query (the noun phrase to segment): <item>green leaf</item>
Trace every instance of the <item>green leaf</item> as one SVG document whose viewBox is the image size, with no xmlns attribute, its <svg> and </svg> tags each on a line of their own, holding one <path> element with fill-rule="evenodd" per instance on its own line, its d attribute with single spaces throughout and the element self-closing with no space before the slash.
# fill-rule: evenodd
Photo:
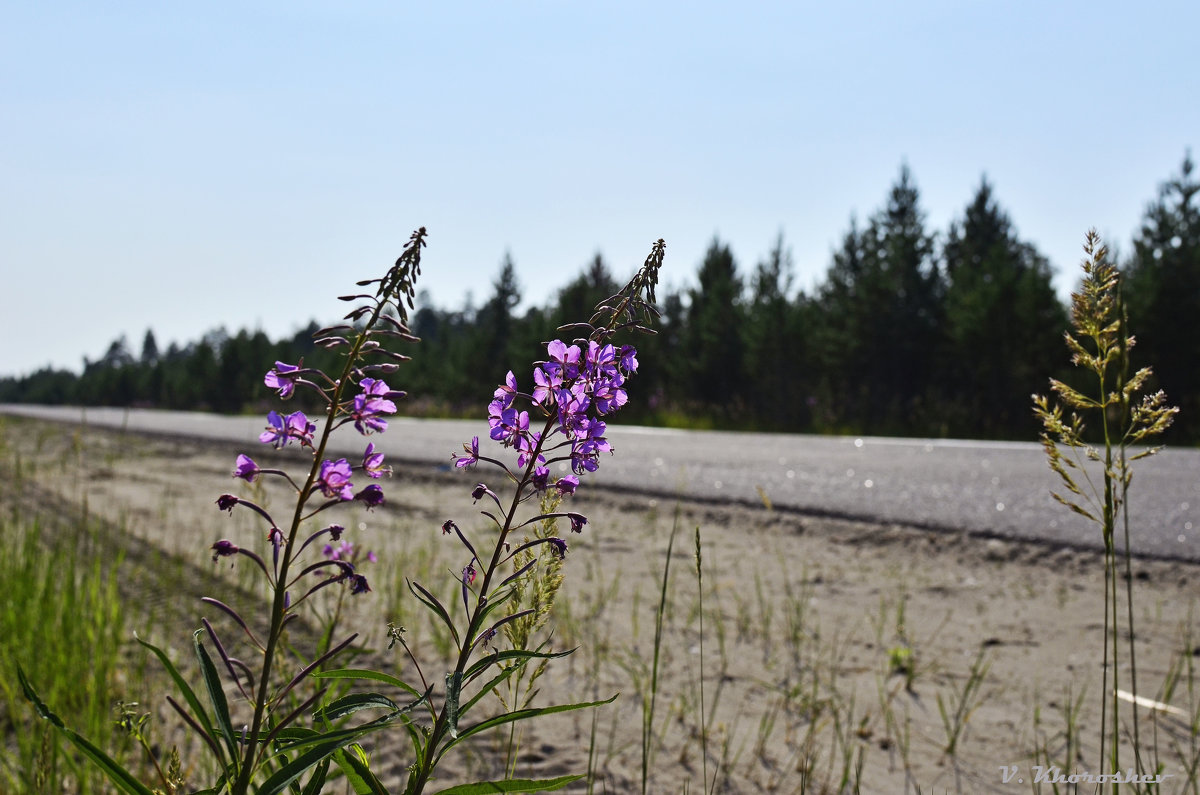
<svg viewBox="0 0 1200 795">
<path fill-rule="evenodd" d="M 229 761 L 220 752 L 221 748 L 216 739 L 216 735 L 210 718 L 196 694 L 162 650 L 150 643 L 143 640 L 135 634 L 135 640 L 144 647 L 151 651 L 157 657 L 172 679 L 194 714 L 197 721 L 206 734 L 207 745 L 215 750 L 222 768 L 229 768 Z M 237 764 L 238 759 L 235 754 L 233 764 Z"/>
<path fill-rule="evenodd" d="M 522 663 L 534 658 L 543 659 L 553 659 L 568 656 L 577 649 L 571 649 L 566 651 L 554 653 L 546 653 L 516 649 L 509 649 L 492 654 L 477 661 L 468 668 L 464 675 L 465 680 L 470 681 L 489 667 L 494 663 L 501 663 L 511 660 L 518 660 Z"/>
<path fill-rule="evenodd" d="M 503 725 L 544 715 L 602 706 L 613 702 L 620 694 L 616 694 L 605 700 L 547 707 L 518 710 L 502 714 L 485 720 L 473 725 L 457 734 L 451 741 L 447 743 L 438 751 L 435 763 L 452 747 L 472 735 Z"/>
<path fill-rule="evenodd" d="M 331 757 L 339 766 L 357 795 L 388 795 L 387 791 L 377 777 L 370 771 L 369 766 L 360 746 L 355 744 L 347 748 L 338 750 Z"/>
<path fill-rule="evenodd" d="M 262 784 L 258 791 L 258 795 L 277 795 L 285 789 L 308 769 L 317 764 L 357 738 L 388 725 L 420 702 L 415 702 L 404 709 L 351 729 L 339 730 L 308 738 L 288 747 L 289 752 L 305 746 L 309 749 L 289 761 L 281 767 Z"/>
<path fill-rule="evenodd" d="M 214 716 L 224 738 L 230 755 L 234 759 L 238 759 L 237 744 L 237 737 L 233 729 L 227 702 L 219 675 L 207 651 L 202 644 L 200 637 L 203 630 L 196 630 L 193 634 L 193 644 L 200 665 L 207 692 L 214 711 Z"/>
<path fill-rule="evenodd" d="M 463 674 L 458 671 L 446 673 L 445 713 L 447 717 L 448 732 L 453 739 L 458 737 L 457 725 L 459 716 L 459 701 L 463 679 Z"/>
<path fill-rule="evenodd" d="M 345 696 L 318 710 L 314 714 L 314 718 L 334 721 L 363 709 L 374 708 L 384 708 L 397 711 L 401 708 L 391 700 L 381 695 L 372 693 L 356 693 Z"/>
<path fill-rule="evenodd" d="M 302 790 L 301 795 L 320 795 L 324 786 L 327 776 L 330 760 L 327 758 L 317 765 L 312 777 Z"/>
<path fill-rule="evenodd" d="M 369 680 L 385 683 L 403 689 L 415 698 L 422 698 L 421 693 L 405 682 L 391 675 L 381 672 L 365 669 L 340 669 L 330 671 L 315 673 L 311 676 L 320 679 L 326 678 L 335 679 Z"/>
<path fill-rule="evenodd" d="M 551 779 L 513 779 L 490 782 L 480 782 L 460 785 L 439 791 L 436 795 L 488 795 L 492 793 L 518 793 L 539 792 L 557 790 L 575 781 L 582 779 L 585 775 L 567 775 Z"/>
<path fill-rule="evenodd" d="M 127 770 L 96 746 L 73 730 L 67 728 L 59 717 L 50 710 L 33 689 L 18 663 L 17 669 L 18 681 L 26 698 L 32 703 L 38 715 L 49 722 L 59 731 L 113 783 L 129 795 L 155 795 L 152 791 L 134 778 Z"/>
<path fill-rule="evenodd" d="M 444 606 L 434 595 L 418 583 L 409 580 L 408 584 L 411 592 L 420 600 L 434 611 L 451 632 L 457 646 L 462 646 L 458 631 Z"/>
</svg>

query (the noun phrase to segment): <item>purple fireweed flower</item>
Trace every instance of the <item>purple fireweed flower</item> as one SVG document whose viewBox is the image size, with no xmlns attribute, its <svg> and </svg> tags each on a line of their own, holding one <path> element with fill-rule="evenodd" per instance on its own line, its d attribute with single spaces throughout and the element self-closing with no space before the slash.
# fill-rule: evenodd
<svg viewBox="0 0 1200 795">
<path fill-rule="evenodd" d="M 335 462 L 326 460 L 322 461 L 316 485 L 326 497 L 332 498 L 336 497 L 342 500 L 348 500 L 354 498 L 353 485 L 350 481 L 352 474 L 351 466 L 346 459 L 342 458 Z"/>
<path fill-rule="evenodd" d="M 253 482 L 260 471 L 256 463 L 246 455 L 240 454 L 236 461 L 236 467 L 233 473 L 233 477 L 237 478 L 241 478 L 249 482 Z"/>
<path fill-rule="evenodd" d="M 364 472 L 371 478 L 378 478 L 383 474 L 390 474 L 391 468 L 384 466 L 384 454 L 376 451 L 373 443 L 369 443 L 364 454 L 362 467 Z"/>
<path fill-rule="evenodd" d="M 577 533 L 581 533 L 584 525 L 588 522 L 587 518 L 580 514 L 576 513 L 568 512 L 567 516 L 571 523 L 571 531 Z"/>
<path fill-rule="evenodd" d="M 621 389 L 624 379 L 619 375 L 610 379 L 603 379 L 596 382 L 593 392 L 593 397 L 597 412 L 602 415 L 610 413 L 617 410 L 626 404 L 628 399 L 625 390 Z"/>
<path fill-rule="evenodd" d="M 505 447 L 519 446 L 522 440 L 527 439 L 529 432 L 529 414 L 525 411 L 518 412 L 515 408 L 510 407 L 501 410 L 493 417 L 494 421 L 490 435 L 492 439 L 503 443 Z"/>
<path fill-rule="evenodd" d="M 458 530 L 456 523 L 452 520 L 447 520 L 442 524 L 441 528 L 444 535 L 449 534 L 453 530 Z"/>
<path fill-rule="evenodd" d="M 494 392 L 494 400 L 501 401 L 506 409 L 513 401 L 518 392 L 518 385 L 514 374 L 511 370 L 507 372 L 505 383 L 501 384 Z"/>
<path fill-rule="evenodd" d="M 214 563 L 221 557 L 236 555 L 241 549 L 232 542 L 228 540 L 222 539 L 212 545 L 213 554 L 212 559 Z"/>
<path fill-rule="evenodd" d="M 565 380 L 575 380 L 579 374 L 579 360 L 581 351 L 578 345 L 568 346 L 560 340 L 554 340 L 547 344 L 547 354 L 550 360 L 545 363 L 547 367 L 556 371 L 559 378 Z"/>
<path fill-rule="evenodd" d="M 361 490 L 353 499 L 363 502 L 366 508 L 371 509 L 382 505 L 386 502 L 381 487 L 375 484 L 370 484 Z"/>
<path fill-rule="evenodd" d="M 518 440 L 517 445 L 519 452 L 517 463 L 519 468 L 524 469 L 528 464 L 534 451 L 537 450 L 541 440 L 541 436 L 540 432 L 531 432 L 527 435 L 523 436 Z M 545 456 L 539 452 L 537 456 L 538 464 L 545 464 L 546 460 Z"/>
<path fill-rule="evenodd" d="M 294 392 L 296 376 L 290 374 L 300 369 L 298 366 L 290 365 L 276 360 L 275 368 L 267 372 L 264 378 L 265 385 L 278 391 L 279 396 L 285 399 L 290 397 Z"/>
<path fill-rule="evenodd" d="M 273 444 L 277 449 L 286 446 L 290 439 L 297 439 L 302 446 L 311 446 L 313 434 L 316 428 L 315 423 L 309 421 L 303 412 L 295 412 L 283 417 L 274 411 L 270 411 L 267 417 L 269 425 L 259 438 L 261 442 Z"/>
<path fill-rule="evenodd" d="M 548 485 L 549 469 L 544 466 L 538 466 L 535 469 L 531 478 L 531 483 L 538 493 L 545 491 Z"/>
<path fill-rule="evenodd" d="M 354 574 L 349 577 L 350 589 L 351 594 L 355 595 L 371 591 L 366 577 L 361 574 Z"/>
<path fill-rule="evenodd" d="M 616 352 L 613 345 L 609 344 L 602 345 L 594 340 L 589 342 L 585 363 L 585 369 L 591 378 L 610 378 L 618 374 L 616 362 Z"/>
<path fill-rule="evenodd" d="M 456 468 L 468 468 L 472 467 L 478 462 L 479 454 L 479 436 L 474 436 L 469 445 L 464 443 L 463 448 L 467 455 L 465 456 L 456 456 L 457 459 L 455 463 Z"/>
<path fill-rule="evenodd" d="M 560 538 L 556 537 L 552 537 L 547 539 L 550 549 L 551 554 L 560 560 L 564 560 L 568 550 L 567 542 Z"/>
<path fill-rule="evenodd" d="M 356 429 L 365 436 L 373 431 L 384 432 L 388 423 L 379 416 L 382 414 L 394 414 L 397 410 L 395 403 L 389 398 L 402 394 L 391 390 L 384 381 L 370 378 L 363 378 L 358 384 L 364 391 L 354 397 L 352 415 Z"/>
<path fill-rule="evenodd" d="M 462 582 L 466 585 L 474 584 L 472 583 L 476 580 L 477 573 L 473 565 L 469 564 L 462 570 Z"/>
<path fill-rule="evenodd" d="M 323 554 L 328 560 L 339 561 L 343 560 L 351 562 L 355 559 L 355 545 L 350 541 L 346 540 L 339 543 L 336 547 L 331 544 L 324 545 L 323 550 Z"/>
<path fill-rule="evenodd" d="M 324 530 L 329 533 L 331 538 L 335 541 L 339 540 L 345 529 L 342 525 L 332 524 Z"/>
<path fill-rule="evenodd" d="M 579 477 L 572 475 L 568 475 L 556 480 L 555 487 L 559 494 L 565 496 L 574 494 L 579 484 Z"/>
<path fill-rule="evenodd" d="M 232 513 L 233 508 L 240 502 L 236 496 L 229 494 L 223 494 L 218 497 L 216 502 L 220 510 L 225 510 Z"/>
<path fill-rule="evenodd" d="M 638 363 L 636 356 L 636 349 L 630 345 L 623 345 L 620 352 L 620 368 L 627 374 L 637 373 Z"/>
</svg>

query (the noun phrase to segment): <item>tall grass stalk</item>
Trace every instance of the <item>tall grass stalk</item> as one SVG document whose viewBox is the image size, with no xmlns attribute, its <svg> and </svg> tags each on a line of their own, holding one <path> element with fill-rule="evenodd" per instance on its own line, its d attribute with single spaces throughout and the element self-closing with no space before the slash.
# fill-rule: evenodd
<svg viewBox="0 0 1200 795">
<path fill-rule="evenodd" d="M 705 705 L 704 670 L 704 634 L 703 565 L 700 526 L 696 526 L 694 535 L 695 545 L 695 552 L 694 556 L 698 587 L 699 601 L 699 659 L 700 721 L 703 785 L 702 790 L 706 792 L 711 792 L 708 782 L 707 762 L 708 754 L 708 736 Z M 715 776 L 711 787 L 715 787 Z"/>
<path fill-rule="evenodd" d="M 669 537 L 662 579 L 660 597 L 655 618 L 655 631 L 649 693 L 643 700 L 641 792 L 645 795 L 647 791 L 649 771 L 651 762 L 651 749 L 653 734 L 653 725 L 658 686 L 658 678 L 664 619 L 668 596 L 670 567 L 674 541 L 678 531 L 680 516 L 680 509 L 677 505 L 671 533 Z"/>
<path fill-rule="evenodd" d="M 1061 402 L 1052 406 L 1046 396 L 1034 396 L 1034 412 L 1043 425 L 1042 441 L 1051 469 L 1058 475 L 1068 494 L 1052 493 L 1057 501 L 1101 527 L 1104 546 L 1105 595 L 1100 747 L 1108 746 L 1108 770 L 1120 771 L 1118 676 L 1119 651 L 1118 562 L 1115 540 L 1118 521 L 1123 532 L 1131 693 L 1137 696 L 1135 643 L 1128 502 L 1128 492 L 1132 479 L 1131 462 L 1157 452 L 1159 448 L 1149 447 L 1130 455 L 1129 446 L 1143 444 L 1162 433 L 1171 423 L 1178 409 L 1168 406 L 1162 391 L 1135 399 L 1152 375 L 1148 366 L 1129 376 L 1129 352 L 1134 343 L 1120 290 L 1120 274 L 1107 260 L 1107 251 L 1094 229 L 1086 236 L 1082 286 L 1072 295 L 1072 332 L 1064 335 L 1074 365 L 1082 369 L 1095 386 L 1094 398 L 1054 378 L 1049 383 Z M 1084 415 L 1094 416 L 1100 425 L 1101 450 L 1084 440 Z M 1134 752 L 1139 772 L 1143 772 L 1136 701 L 1131 702 Z M 1087 470 L 1087 462 L 1102 464 L 1102 484 L 1096 484 Z M 1069 417 L 1064 415 L 1062 403 L 1071 409 Z M 1108 682 L 1110 665 L 1112 669 L 1112 685 Z"/>
</svg>

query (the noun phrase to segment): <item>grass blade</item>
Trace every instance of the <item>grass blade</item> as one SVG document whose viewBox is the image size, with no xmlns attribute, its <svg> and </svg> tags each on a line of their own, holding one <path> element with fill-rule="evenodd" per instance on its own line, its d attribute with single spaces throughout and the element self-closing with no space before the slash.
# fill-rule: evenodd
<svg viewBox="0 0 1200 795">
<path fill-rule="evenodd" d="M 567 775 L 551 779 L 534 780 L 530 779 L 513 779 L 491 782 L 481 782 L 459 785 L 440 791 L 434 795 L 488 795 L 492 793 L 521 793 L 550 791 L 559 789 L 584 777 L 583 775 Z"/>
<path fill-rule="evenodd" d="M 140 783 L 123 767 L 97 747 L 73 730 L 67 728 L 59 717 L 41 700 L 26 678 L 19 664 L 17 670 L 19 683 L 25 696 L 33 705 L 38 716 L 48 721 L 117 786 L 128 795 L 155 795 L 152 791 Z"/>
</svg>

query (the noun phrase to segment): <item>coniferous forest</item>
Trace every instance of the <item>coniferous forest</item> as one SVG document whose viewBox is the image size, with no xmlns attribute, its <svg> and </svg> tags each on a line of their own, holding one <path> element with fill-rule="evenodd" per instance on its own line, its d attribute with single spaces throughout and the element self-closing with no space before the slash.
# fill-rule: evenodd
<svg viewBox="0 0 1200 795">
<path fill-rule="evenodd" d="M 660 290 L 658 335 L 640 340 L 639 388 L 647 395 L 625 409 L 629 421 L 690 427 L 806 432 L 1028 439 L 1036 434 L 1029 395 L 1046 391 L 1049 375 L 1069 380 L 1068 354 L 1062 339 L 1069 313 L 1052 288 L 1050 262 L 1021 238 L 985 178 L 947 230 L 927 228 L 914 176 L 904 167 L 881 205 L 865 222 L 851 221 L 818 284 L 809 295 L 794 288 L 794 263 L 782 236 L 761 263 L 744 263 L 719 239 L 713 239 L 690 287 Z M 124 337 L 113 342 L 99 361 L 85 361 L 82 374 L 47 368 L 23 377 L 0 378 L 0 402 L 154 407 L 235 412 L 264 410 L 272 393 L 262 382 L 264 363 L 276 360 L 331 370 L 339 352 L 314 346 L 315 321 L 288 339 L 272 340 L 260 331 L 216 329 L 195 342 L 161 348 L 149 330 L 136 350 Z M 479 412 L 481 375 L 499 384 L 511 363 L 534 359 L 561 324 L 583 316 L 625 280 L 598 254 L 546 305 L 517 313 L 522 291 L 516 266 L 506 255 L 483 304 L 445 311 L 420 301 L 410 324 L 421 342 L 406 351 L 412 358 L 394 378 L 394 386 L 421 397 L 408 403 L 407 412 L 427 416 L 472 416 Z M 1147 206 L 1129 256 L 1120 259 L 1124 296 L 1136 342 L 1133 367 L 1153 363 L 1157 384 L 1181 410 L 1171 441 L 1200 441 L 1200 187 L 1189 155 Z"/>
</svg>

